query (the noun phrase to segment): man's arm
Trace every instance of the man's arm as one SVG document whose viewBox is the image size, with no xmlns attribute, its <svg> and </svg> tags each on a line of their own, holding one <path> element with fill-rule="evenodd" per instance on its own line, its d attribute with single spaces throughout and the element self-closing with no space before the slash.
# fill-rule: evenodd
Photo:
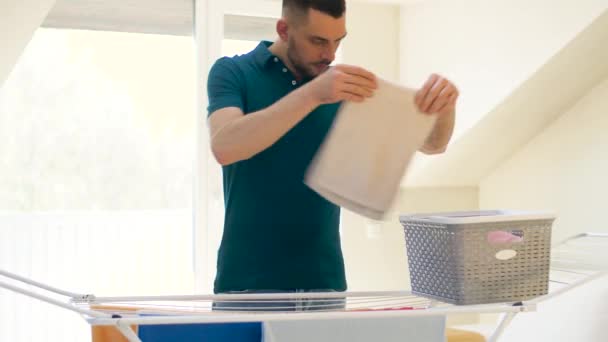
<svg viewBox="0 0 608 342">
<path fill-rule="evenodd" d="M 209 122 L 212 151 L 217 161 L 222 165 L 228 165 L 239 161 L 248 159 L 271 146 L 318 106 L 325 103 L 333 103 L 346 100 L 359 102 L 372 95 L 376 85 L 375 76 L 364 69 L 348 66 L 336 66 L 307 84 L 289 94 L 265 109 L 245 115 L 241 109 L 236 107 L 227 107 L 214 111 L 209 118 Z"/>
<path fill-rule="evenodd" d="M 432 74 L 423 87 L 416 93 L 415 102 L 419 110 L 427 114 L 437 115 L 437 120 L 432 131 L 421 148 L 420 151 L 426 154 L 439 154 L 445 151 L 453 133 L 455 122 L 455 108 L 459 93 L 456 87 L 448 80 L 438 75 Z"/>
<path fill-rule="evenodd" d="M 310 88 L 303 87 L 294 91 L 266 109 L 245 115 L 239 107 L 228 107 L 216 111 L 210 116 L 209 121 L 212 151 L 217 161 L 222 165 L 226 165 L 249 158 L 271 146 L 320 104 L 310 92 Z"/>
</svg>

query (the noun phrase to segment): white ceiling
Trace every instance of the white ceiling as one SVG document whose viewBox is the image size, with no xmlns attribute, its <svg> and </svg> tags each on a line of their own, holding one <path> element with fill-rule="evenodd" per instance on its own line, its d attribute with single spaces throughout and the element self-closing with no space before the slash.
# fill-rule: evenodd
<svg viewBox="0 0 608 342">
<path fill-rule="evenodd" d="M 412 169 L 404 185 L 416 187 L 443 186 L 455 187 L 462 186 L 475 186 L 513 153 L 518 151 L 608 75 L 608 33 L 608 10 L 597 19 L 544 65 L 500 104 L 491 111 L 464 135 L 450 146 L 447 153 L 433 157 L 421 167 Z"/>
</svg>

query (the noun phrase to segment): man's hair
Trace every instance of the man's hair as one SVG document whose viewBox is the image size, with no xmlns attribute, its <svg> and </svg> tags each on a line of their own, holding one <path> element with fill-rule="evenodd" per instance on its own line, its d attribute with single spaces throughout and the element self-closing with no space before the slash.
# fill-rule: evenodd
<svg viewBox="0 0 608 342">
<path fill-rule="evenodd" d="M 346 9 L 345 0 L 283 0 L 283 11 L 298 16 L 305 16 L 308 12 L 309 9 L 313 9 L 331 16 L 336 19 L 342 17 L 344 14 Z"/>
</svg>

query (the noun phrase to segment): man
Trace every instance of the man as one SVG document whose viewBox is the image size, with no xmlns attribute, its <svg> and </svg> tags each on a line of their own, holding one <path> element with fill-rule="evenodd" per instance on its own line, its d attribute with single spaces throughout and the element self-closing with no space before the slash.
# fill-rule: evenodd
<svg viewBox="0 0 608 342">
<path fill-rule="evenodd" d="M 340 208 L 322 198 L 303 183 L 304 173 L 331 126 L 341 101 L 363 101 L 372 95 L 377 86 L 376 78 L 371 72 L 355 66 L 341 65 L 330 67 L 339 44 L 346 36 L 344 0 L 284 0 L 282 17 L 275 26 L 279 37 L 274 43 L 262 42 L 252 51 L 245 55 L 219 59 L 213 66 L 208 78 L 209 120 L 212 152 L 222 166 L 226 212 L 224 231 L 218 256 L 217 275 L 214 289 L 215 293 L 260 292 L 345 291 L 346 285 L 339 233 Z M 416 105 L 425 113 L 438 115 L 437 124 L 421 151 L 428 153 L 438 153 L 444 151 L 453 130 L 455 104 L 459 94 L 453 84 L 440 76 L 432 75 L 416 96 Z"/>
</svg>

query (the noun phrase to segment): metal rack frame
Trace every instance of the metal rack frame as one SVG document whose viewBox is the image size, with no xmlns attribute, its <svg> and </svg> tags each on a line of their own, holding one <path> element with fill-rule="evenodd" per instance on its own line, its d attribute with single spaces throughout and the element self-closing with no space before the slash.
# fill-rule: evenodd
<svg viewBox="0 0 608 342">
<path fill-rule="evenodd" d="M 531 312 L 536 310 L 537 305 L 608 274 L 607 258 L 589 259 L 589 248 L 605 253 L 608 249 L 608 234 L 585 233 L 574 236 L 559 243 L 552 248 L 550 289 L 548 294 L 523 302 L 456 306 L 435 301 L 415 295 L 408 291 L 386 292 L 284 293 L 253 294 L 154 296 L 99 297 L 91 294 L 75 293 L 56 288 L 0 269 L 0 276 L 9 279 L 11 283 L 0 281 L 0 287 L 80 314 L 90 326 L 115 326 L 130 342 L 142 342 L 130 326 L 134 325 L 185 324 L 200 323 L 257 322 L 344 319 L 359 319 L 389 317 L 405 317 L 444 316 L 467 313 L 501 313 L 502 317 L 489 341 L 496 342 L 516 315 L 521 312 Z M 220 311 L 211 309 L 213 302 L 229 301 L 233 303 L 245 302 L 274 303 L 273 310 L 277 310 L 276 303 L 303 299 L 310 300 L 319 299 L 326 303 L 335 300 L 346 300 L 346 309 L 326 309 L 320 304 L 311 311 L 274 311 L 270 312 Z M 155 314 L 152 316 L 138 316 L 137 312 Z M 138 311 L 120 309 L 126 305 Z M 55 297 L 63 297 L 62 301 Z"/>
</svg>

